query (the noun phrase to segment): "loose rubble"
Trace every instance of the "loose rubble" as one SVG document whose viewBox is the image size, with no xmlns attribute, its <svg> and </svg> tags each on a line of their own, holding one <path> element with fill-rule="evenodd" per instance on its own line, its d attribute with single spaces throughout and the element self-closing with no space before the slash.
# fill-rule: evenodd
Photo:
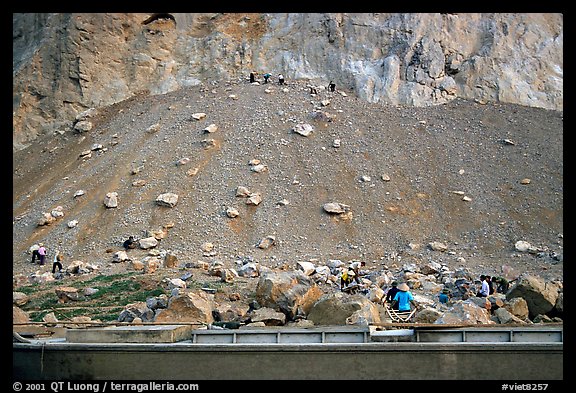
<svg viewBox="0 0 576 393">
<path fill-rule="evenodd" d="M 560 320 L 563 312 L 562 157 L 562 116 L 550 111 L 499 104 L 480 105 L 456 99 L 445 106 L 430 108 L 380 106 L 359 101 L 352 92 L 336 94 L 319 88 L 311 103 L 306 81 L 287 81 L 286 88 L 265 93 L 263 86 L 237 81 L 210 81 L 190 89 L 91 111 L 90 126 L 75 123 L 68 133 L 52 137 L 46 147 L 51 156 L 33 154 L 25 149 L 15 153 L 14 198 L 14 290 L 33 283 L 62 282 L 61 289 L 80 276 L 124 272 L 158 277 L 166 293 L 141 304 L 127 305 L 118 320 L 132 322 L 189 318 L 207 325 L 215 321 L 238 322 L 237 326 L 339 323 L 366 324 L 387 322 L 381 300 L 394 279 L 407 282 L 422 308 L 414 317 L 419 323 L 537 323 Z M 64 272 L 53 274 L 30 263 L 31 247 L 41 241 L 51 250 L 57 246 L 67 255 Z M 515 281 L 509 292 L 482 299 L 472 296 L 481 273 L 504 276 Z M 339 273 L 352 260 L 366 261 L 361 286 L 355 295 L 340 292 Z M 84 291 L 59 290 L 59 299 L 68 304 L 91 295 L 88 288 Z M 125 251 L 120 246 L 130 233 L 138 236 L 138 249 Z M 44 188 L 33 172 L 56 173 L 50 187 Z M 188 286 L 192 278 L 220 284 L 218 288 Z M 441 305 L 437 296 L 443 290 L 451 291 L 451 303 Z M 22 306 L 22 295 L 14 295 L 15 307 Z"/>
</svg>

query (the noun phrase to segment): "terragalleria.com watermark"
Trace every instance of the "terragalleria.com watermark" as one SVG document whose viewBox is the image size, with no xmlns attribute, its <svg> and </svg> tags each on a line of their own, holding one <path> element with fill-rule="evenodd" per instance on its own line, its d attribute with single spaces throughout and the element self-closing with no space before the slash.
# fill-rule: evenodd
<svg viewBox="0 0 576 393">
<path fill-rule="evenodd" d="M 110 382 L 106 381 L 100 382 L 82 382 L 60 381 L 52 382 L 38 382 L 34 383 L 18 382 L 13 382 L 13 390 L 16 392 L 24 391 L 28 392 L 35 391 L 46 391 L 50 390 L 55 393 L 64 392 L 92 392 L 96 393 L 111 392 L 136 392 L 140 393 L 150 391 L 200 391 L 199 384 L 191 383 L 151 382 L 128 383 L 124 382 Z"/>
</svg>

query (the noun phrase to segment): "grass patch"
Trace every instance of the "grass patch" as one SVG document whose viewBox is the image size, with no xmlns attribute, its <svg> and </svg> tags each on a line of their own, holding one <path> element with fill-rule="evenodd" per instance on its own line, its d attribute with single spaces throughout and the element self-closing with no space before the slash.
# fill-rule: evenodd
<svg viewBox="0 0 576 393">
<path fill-rule="evenodd" d="M 91 284 L 95 284 L 100 283 L 102 284 L 115 282 L 124 278 L 128 278 L 136 276 L 142 273 L 129 272 L 127 273 L 116 274 L 108 275 L 100 275 L 96 276 L 89 280 L 83 282 L 84 286 Z"/>
<path fill-rule="evenodd" d="M 29 296 L 31 296 L 36 293 L 41 291 L 45 291 L 49 289 L 64 285 L 61 281 L 52 281 L 47 283 L 35 283 L 30 285 L 18 287 L 16 290 L 17 292 L 21 292 Z"/>
<path fill-rule="evenodd" d="M 157 278 L 147 279 L 139 272 L 128 272 L 119 274 L 108 275 L 100 274 L 93 276 L 75 276 L 64 279 L 41 284 L 34 284 L 17 289 L 29 296 L 29 302 L 20 308 L 28 312 L 32 321 L 41 323 L 46 314 L 53 312 L 57 319 L 61 321 L 68 321 L 75 317 L 82 316 L 89 317 L 93 320 L 110 321 L 115 321 L 127 304 L 146 301 L 148 298 L 167 293 L 160 285 L 160 281 L 155 282 Z M 214 281 L 187 279 L 187 288 L 193 290 L 207 287 L 224 292 L 234 291 L 240 283 L 224 283 L 214 277 Z M 78 289 L 79 300 L 60 303 L 54 289 L 61 286 L 72 287 Z M 86 296 L 82 293 L 85 288 L 93 288 L 99 290 L 92 295 Z"/>
<path fill-rule="evenodd" d="M 85 316 L 106 321 L 115 321 L 125 306 L 131 303 L 139 302 L 164 293 L 163 288 L 144 289 L 139 281 L 133 279 L 134 273 L 112 275 L 100 275 L 85 281 L 67 282 L 52 282 L 44 284 L 36 284 L 27 288 L 26 294 L 30 297 L 30 301 L 21 308 L 29 313 L 32 321 L 40 322 L 45 315 L 53 311 L 58 320 L 69 320 L 74 317 Z M 73 287 L 79 290 L 79 300 L 59 303 L 55 290 L 51 289 L 59 286 L 66 286 Z M 82 292 L 87 286 L 98 290 L 94 295 L 84 296 Z"/>
</svg>

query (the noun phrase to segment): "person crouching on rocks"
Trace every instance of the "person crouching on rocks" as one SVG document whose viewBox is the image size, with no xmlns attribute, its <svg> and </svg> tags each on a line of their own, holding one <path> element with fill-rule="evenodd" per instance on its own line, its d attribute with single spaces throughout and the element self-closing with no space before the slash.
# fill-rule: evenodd
<svg viewBox="0 0 576 393">
<path fill-rule="evenodd" d="M 136 241 L 134 238 L 134 236 L 129 236 L 129 237 L 125 242 L 124 240 L 123 247 L 127 250 L 136 248 Z"/>
<path fill-rule="evenodd" d="M 479 291 L 477 292 L 476 296 L 479 297 L 488 297 L 490 293 L 489 292 L 489 285 L 488 283 L 485 275 L 481 275 L 480 277 L 481 283 L 481 287 Z"/>
<path fill-rule="evenodd" d="M 365 266 L 365 262 L 363 261 L 353 261 L 355 262 L 351 262 L 348 268 L 349 270 L 353 270 L 355 274 L 354 279 L 359 285 L 361 284 L 360 281 L 359 277 L 360 275 L 360 268 Z"/>
<path fill-rule="evenodd" d="M 355 278 L 356 275 L 353 269 L 346 269 L 342 272 L 341 276 L 340 285 L 340 289 L 343 291 L 346 287 L 352 283 Z"/>
</svg>

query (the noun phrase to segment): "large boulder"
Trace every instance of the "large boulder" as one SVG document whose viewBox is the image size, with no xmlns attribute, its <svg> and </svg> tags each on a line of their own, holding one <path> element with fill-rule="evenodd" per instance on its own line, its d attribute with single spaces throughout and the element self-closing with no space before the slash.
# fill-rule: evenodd
<svg viewBox="0 0 576 393">
<path fill-rule="evenodd" d="M 528 323 L 524 320 L 519 318 L 511 313 L 505 308 L 499 308 L 494 311 L 494 315 L 497 319 L 500 324 L 523 324 Z"/>
<path fill-rule="evenodd" d="M 274 309 L 267 307 L 262 307 L 253 311 L 250 319 L 253 323 L 258 322 L 263 322 L 267 326 L 283 326 L 286 322 L 286 316 L 284 313 L 276 311 Z"/>
<path fill-rule="evenodd" d="M 212 313 L 213 301 L 203 292 L 195 293 L 191 292 L 182 295 L 178 295 L 170 298 L 167 309 L 161 309 L 157 314 L 155 320 L 157 322 L 193 322 L 207 324 L 214 322 Z"/>
<path fill-rule="evenodd" d="M 496 324 L 490 317 L 490 311 L 483 306 L 485 305 L 477 305 L 472 298 L 464 301 L 457 302 L 452 308 L 447 311 L 439 318 L 433 324 L 462 324 L 466 325 L 483 324 Z"/>
<path fill-rule="evenodd" d="M 13 306 L 13 323 L 25 323 L 30 322 L 30 318 L 27 312 L 24 311 L 20 308 L 14 305 Z"/>
<path fill-rule="evenodd" d="M 25 294 L 26 293 L 13 291 L 13 305 L 20 306 L 21 306 L 25 304 L 29 301 L 29 297 Z"/>
<path fill-rule="evenodd" d="M 120 314 L 118 318 L 118 322 L 133 322 L 137 318 L 144 322 L 154 321 L 154 311 L 149 307 L 147 302 L 136 302 L 126 305 L 124 309 Z"/>
<path fill-rule="evenodd" d="M 522 320 L 528 319 L 529 313 L 528 305 L 525 299 L 520 297 L 516 297 L 511 299 L 505 303 L 504 308 L 512 314 Z"/>
<path fill-rule="evenodd" d="M 510 289 L 506 295 L 506 299 L 509 300 L 518 297 L 525 299 L 527 303 L 529 312 L 529 318 L 532 319 L 538 315 L 542 314 L 546 314 L 552 311 L 556 304 L 559 294 L 560 286 L 555 282 L 547 282 L 541 278 L 536 276 L 526 274 L 520 276 L 514 286 Z"/>
<path fill-rule="evenodd" d="M 381 323 L 380 314 L 377 305 L 364 296 L 359 294 L 350 295 L 342 292 L 338 292 L 322 296 L 313 306 L 308 315 L 307 319 L 313 321 L 315 325 L 360 325 L 365 326 L 375 323 Z"/>
<path fill-rule="evenodd" d="M 296 271 L 281 272 L 267 271 L 263 272 L 259 279 L 256 290 L 256 299 L 259 304 L 264 307 L 269 307 L 286 314 L 289 320 L 293 320 L 297 314 L 306 315 L 310 310 L 316 301 L 322 296 L 323 292 L 310 277 L 303 272 L 298 270 Z"/>
</svg>

